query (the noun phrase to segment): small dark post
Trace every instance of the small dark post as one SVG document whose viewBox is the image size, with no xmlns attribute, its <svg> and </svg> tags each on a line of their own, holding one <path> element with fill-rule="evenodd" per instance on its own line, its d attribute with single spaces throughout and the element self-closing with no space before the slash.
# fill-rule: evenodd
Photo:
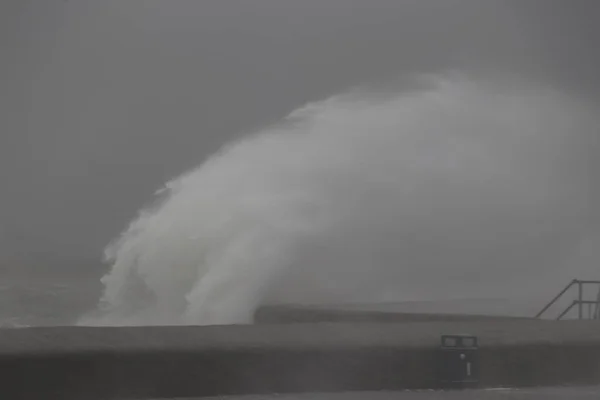
<svg viewBox="0 0 600 400">
<path fill-rule="evenodd" d="M 578 281 L 578 316 L 580 320 L 583 319 L 583 283 L 580 281 Z"/>
<path fill-rule="evenodd" d="M 478 349 L 478 341 L 476 336 L 468 335 L 442 335 L 441 340 L 441 346 L 439 350 L 439 381 L 442 388 L 465 388 L 472 387 L 477 385 L 479 376 L 477 355 Z"/>
</svg>

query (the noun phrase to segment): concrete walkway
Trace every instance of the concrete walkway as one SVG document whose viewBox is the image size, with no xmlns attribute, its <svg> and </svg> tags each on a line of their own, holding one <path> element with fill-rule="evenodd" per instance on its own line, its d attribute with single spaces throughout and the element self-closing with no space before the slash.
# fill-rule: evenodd
<svg viewBox="0 0 600 400">
<path fill-rule="evenodd" d="M 173 400 L 290 400 L 391 400 L 395 399 L 404 400 L 547 400 L 561 400 L 565 399 L 582 400 L 600 399 L 600 387 L 583 387 L 581 388 L 551 388 L 529 389 L 497 389 L 442 392 L 443 391 L 408 391 L 386 392 L 362 392 L 328 393 L 285 395 L 216 397 L 189 399 L 169 399 Z"/>
<path fill-rule="evenodd" d="M 219 394 L 320 392 L 386 390 L 377 394 L 357 393 L 313 395 L 316 399 L 402 398 L 409 399 L 487 399 L 510 398 L 526 400 L 556 398 L 600 399 L 600 393 L 582 389 L 567 392 L 563 389 L 546 392 L 532 391 L 499 392 L 491 391 L 467 392 L 400 392 L 404 389 L 439 388 L 438 372 L 440 335 L 466 333 L 479 336 L 478 366 L 480 387 L 520 387 L 558 385 L 600 385 L 600 321 L 544 321 L 518 320 L 454 321 L 407 323 L 323 323 L 235 326 L 189 327 L 86 328 L 78 327 L 9 329 L 0 330 L 0 374 L 3 378 L 3 392 L 7 398 L 73 400 L 118 398 L 117 395 L 141 398 L 184 396 L 213 396 Z M 279 396 L 284 399 L 312 399 L 303 395 Z"/>
</svg>

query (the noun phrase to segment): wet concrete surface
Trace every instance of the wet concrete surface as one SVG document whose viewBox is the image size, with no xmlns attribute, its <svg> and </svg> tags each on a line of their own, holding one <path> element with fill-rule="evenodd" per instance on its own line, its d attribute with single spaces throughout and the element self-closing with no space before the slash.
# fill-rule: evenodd
<svg viewBox="0 0 600 400">
<path fill-rule="evenodd" d="M 409 323 L 329 323 L 196 327 L 85 328 L 81 327 L 0 329 L 0 374 L 3 378 L 1 393 L 11 399 L 84 400 L 171 398 L 182 397 L 274 393 L 328 392 L 337 394 L 256 395 L 245 399 L 392 399 L 525 399 L 600 399 L 600 390 L 581 387 L 600 384 L 600 321 L 541 321 L 519 320 L 454 321 Z M 478 361 L 480 387 L 522 387 L 558 385 L 578 385 L 580 389 L 454 392 L 405 392 L 401 390 L 439 387 L 438 370 L 440 334 L 471 333 L 480 339 Z M 375 393 L 364 392 L 379 389 L 388 391 Z"/>
<path fill-rule="evenodd" d="M 363 392 L 288 394 L 281 394 L 250 396 L 230 396 L 178 399 L 167 399 L 171 400 L 250 400 L 390 400 L 394 399 L 405 400 L 546 400 L 570 399 L 579 400 L 600 399 L 600 387 L 576 387 L 574 388 L 546 388 L 524 389 L 497 389 L 454 391 L 401 391 Z"/>
</svg>

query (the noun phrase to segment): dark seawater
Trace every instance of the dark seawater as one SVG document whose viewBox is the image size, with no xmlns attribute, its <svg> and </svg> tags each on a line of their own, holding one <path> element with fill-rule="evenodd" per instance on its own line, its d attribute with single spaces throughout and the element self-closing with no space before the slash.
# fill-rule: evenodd
<svg viewBox="0 0 600 400">
<path fill-rule="evenodd" d="M 99 284 L 91 280 L 82 280 L 76 281 L 72 280 L 56 281 L 41 280 L 35 281 L 4 279 L 0 283 L 0 328 L 13 328 L 33 326 L 41 326 L 72 325 L 85 311 L 90 309 L 96 303 L 99 293 Z"/>
</svg>

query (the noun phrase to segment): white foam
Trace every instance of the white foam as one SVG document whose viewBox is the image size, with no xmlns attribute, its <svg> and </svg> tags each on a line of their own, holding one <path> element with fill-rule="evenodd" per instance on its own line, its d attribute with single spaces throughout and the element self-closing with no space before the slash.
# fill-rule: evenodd
<svg viewBox="0 0 600 400">
<path fill-rule="evenodd" d="M 381 96 L 363 90 L 311 104 L 296 111 L 276 126 L 229 145 L 198 168 L 168 183 L 157 206 L 144 211 L 105 253 L 113 268 L 103 279 L 105 289 L 98 316 L 83 318 L 81 324 L 222 324 L 251 322 L 254 310 L 263 301 L 394 301 L 491 295 L 495 292 L 517 291 L 516 277 L 522 278 L 525 289 L 543 272 L 563 267 L 559 260 L 582 236 L 582 223 L 589 214 L 585 165 L 580 158 L 583 139 L 597 124 L 579 103 L 550 89 L 434 77 L 422 90 L 399 91 Z"/>
</svg>

